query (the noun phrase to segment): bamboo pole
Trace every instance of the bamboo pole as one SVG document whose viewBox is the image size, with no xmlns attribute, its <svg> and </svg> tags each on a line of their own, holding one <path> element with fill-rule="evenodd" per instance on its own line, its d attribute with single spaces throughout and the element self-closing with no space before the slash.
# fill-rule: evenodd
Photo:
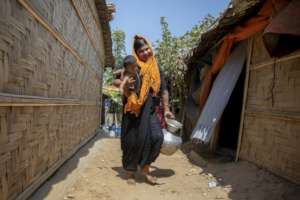
<svg viewBox="0 0 300 200">
<path fill-rule="evenodd" d="M 99 49 L 98 50 L 93 40 L 90 32 L 87 26 L 84 22 L 83 18 L 79 10 L 78 5 L 73 1 L 75 0 L 71 0 L 73 6 L 75 10 L 77 15 L 79 18 L 86 32 L 90 42 L 91 42 L 91 44 L 99 57 L 97 58 L 101 58 L 100 54 Z M 100 31 L 98 28 L 97 26 L 97 30 Z M 90 10 L 90 6 L 88 6 L 89 8 Z M 85 3 L 89 4 L 88 2 Z M 94 21 L 94 16 L 93 19 Z"/>
<path fill-rule="evenodd" d="M 244 126 L 244 122 L 245 112 L 247 101 L 247 93 L 249 85 L 249 81 L 250 67 L 251 60 L 253 48 L 253 38 L 252 38 L 248 40 L 248 53 L 246 67 L 246 74 L 244 86 L 243 103 L 241 115 L 239 131 L 238 135 L 238 143 L 236 153 L 235 161 L 238 161 L 240 151 L 241 147 L 242 135 Z"/>
<path fill-rule="evenodd" d="M 251 71 L 260 69 L 266 67 L 274 65 L 276 63 L 284 62 L 287 61 L 295 59 L 300 57 L 300 51 L 294 54 L 285 56 L 281 58 L 274 58 L 271 60 L 256 64 L 252 65 L 252 67 L 250 69 Z"/>
<path fill-rule="evenodd" d="M 99 30 L 100 34 L 101 32 L 99 17 L 98 14 L 96 17 L 94 13 L 95 12 L 91 12 L 96 25 L 98 30 Z M 90 1 L 86 1 L 90 10 L 94 10 L 92 8 L 92 4 L 91 6 Z"/>
<path fill-rule="evenodd" d="M 14 107 L 35 106 L 96 106 L 98 102 L 91 101 L 87 101 L 78 99 L 74 99 L 54 98 L 36 96 L 22 95 L 18 95 L 6 93 L 0 93 L 0 107 Z"/>
<path fill-rule="evenodd" d="M 259 117 L 265 117 L 273 119 L 281 120 L 286 121 L 296 122 L 300 122 L 300 115 L 297 116 L 285 114 L 281 113 L 283 114 L 268 112 L 251 111 L 246 110 L 246 115 L 250 116 Z"/>
</svg>

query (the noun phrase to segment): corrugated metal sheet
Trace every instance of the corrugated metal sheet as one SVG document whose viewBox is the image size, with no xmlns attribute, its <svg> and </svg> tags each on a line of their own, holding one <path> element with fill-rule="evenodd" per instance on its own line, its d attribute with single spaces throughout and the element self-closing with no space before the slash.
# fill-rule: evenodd
<svg viewBox="0 0 300 200">
<path fill-rule="evenodd" d="M 247 43 L 245 40 L 236 47 L 221 71 L 218 75 L 215 81 L 207 101 L 198 121 L 193 131 L 191 140 L 197 139 L 207 143 L 210 139 L 218 122 L 219 121 L 226 106 L 243 68 L 246 58 L 247 47 Z"/>
</svg>

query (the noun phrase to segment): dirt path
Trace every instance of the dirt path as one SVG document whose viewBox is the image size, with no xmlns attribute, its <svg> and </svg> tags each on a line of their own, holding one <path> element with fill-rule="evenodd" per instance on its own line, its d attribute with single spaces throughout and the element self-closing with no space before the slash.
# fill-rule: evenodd
<svg viewBox="0 0 300 200">
<path fill-rule="evenodd" d="M 121 153 L 119 139 L 102 138 L 98 136 L 83 148 L 70 160 L 48 181 L 29 199 L 34 200 L 46 199 L 55 200 L 64 199 L 97 200 L 101 199 L 114 200 L 141 200 L 178 199 L 182 200 L 203 199 L 224 199 L 251 200 L 270 199 L 274 200 L 279 199 L 300 199 L 300 188 L 297 186 L 274 176 L 246 162 L 241 162 L 237 163 L 216 161 L 208 163 L 201 161 L 202 168 L 192 164 L 180 150 L 174 156 L 167 156 L 161 155 L 154 164 L 153 174 L 157 176 L 161 185 L 153 186 L 146 184 L 142 176 L 138 176 L 136 185 L 128 185 L 124 178 L 125 174 L 121 167 Z M 211 181 L 217 181 L 217 187 L 208 187 Z"/>
</svg>

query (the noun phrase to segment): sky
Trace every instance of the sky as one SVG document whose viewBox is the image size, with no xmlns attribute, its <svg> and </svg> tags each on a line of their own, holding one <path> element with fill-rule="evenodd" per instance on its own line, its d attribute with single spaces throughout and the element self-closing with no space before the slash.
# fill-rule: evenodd
<svg viewBox="0 0 300 200">
<path fill-rule="evenodd" d="M 220 13 L 226 9 L 230 1 L 231 0 L 145 0 L 107 0 L 107 2 L 115 3 L 116 11 L 114 18 L 110 23 L 112 30 L 120 29 L 124 31 L 126 36 L 126 42 L 125 40 L 127 54 L 130 54 L 132 49 L 132 39 L 135 34 L 141 34 L 154 43 L 159 39 L 161 39 L 161 34 L 160 17 L 165 16 L 169 25 L 171 32 L 174 36 L 180 36 L 191 29 L 195 25 L 197 24 L 209 13 L 214 16 L 219 16 Z"/>
</svg>

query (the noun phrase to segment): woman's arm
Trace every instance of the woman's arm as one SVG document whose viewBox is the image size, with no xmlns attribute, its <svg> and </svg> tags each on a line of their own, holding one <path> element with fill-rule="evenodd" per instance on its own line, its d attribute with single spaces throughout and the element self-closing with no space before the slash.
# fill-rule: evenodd
<svg viewBox="0 0 300 200">
<path fill-rule="evenodd" d="M 161 84 L 161 90 L 162 102 L 164 110 L 164 116 L 167 118 L 174 118 L 174 116 L 172 112 L 170 111 L 169 98 L 169 93 L 167 88 L 167 84 L 166 84 L 164 72 L 159 67 L 160 72 Z"/>
<path fill-rule="evenodd" d="M 166 118 L 174 118 L 174 116 L 172 112 L 170 111 L 169 100 L 169 95 L 168 90 L 164 90 L 163 92 L 162 90 L 162 101 L 164 110 L 164 114 Z"/>
</svg>

